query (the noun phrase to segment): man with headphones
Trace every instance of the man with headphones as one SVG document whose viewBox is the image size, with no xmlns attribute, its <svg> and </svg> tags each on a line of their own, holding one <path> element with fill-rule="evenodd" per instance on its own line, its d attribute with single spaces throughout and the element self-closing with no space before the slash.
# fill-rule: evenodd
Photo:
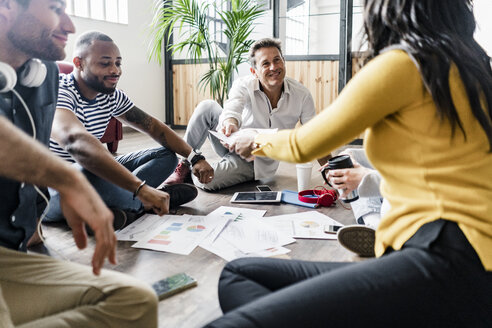
<svg viewBox="0 0 492 328">
<path fill-rule="evenodd" d="M 119 273 L 101 269 L 106 258 L 114 265 L 116 240 L 112 226 L 112 214 L 82 174 L 67 163 L 50 153 L 47 148 L 57 99 L 58 83 L 58 71 L 54 62 L 65 57 L 64 49 L 68 34 L 74 33 L 74 26 L 66 13 L 64 0 L 0 0 L 0 198 L 0 326 L 9 328 L 20 325 L 43 327 L 67 326 L 74 327 L 157 327 L 157 298 L 149 287 L 133 278 Z M 96 245 L 92 263 L 93 269 L 74 263 L 59 261 L 46 256 L 25 253 L 27 242 L 35 230 L 37 217 L 43 212 L 43 206 L 36 201 L 45 195 L 40 192 L 38 197 L 36 185 L 51 187 L 58 190 L 66 218 L 72 228 L 75 241 L 79 249 L 87 245 L 86 225 L 90 226 L 95 235 Z"/>
<path fill-rule="evenodd" d="M 108 206 L 113 209 L 122 210 L 134 218 L 146 210 L 161 215 L 168 212 L 169 207 L 173 208 L 194 199 L 198 193 L 196 187 L 190 184 L 176 184 L 156 189 L 174 170 L 177 164 L 176 153 L 186 157 L 192 155 L 192 148 L 164 123 L 135 106 L 125 93 L 116 87 L 122 72 L 122 57 L 118 48 L 110 37 L 97 31 L 82 33 L 76 41 L 73 62 L 75 67 L 73 74 L 61 75 L 59 85 L 59 97 L 52 130 L 50 149 L 59 156 L 71 162 L 82 171 Z M 113 157 L 98 140 L 104 133 L 111 116 L 148 135 L 162 145 L 157 148 L 144 150 Z M 214 171 L 202 155 L 194 159 L 194 172 L 200 181 L 209 182 L 213 179 Z M 47 220 L 56 221 L 63 219 L 59 202 L 58 192 L 50 189 L 51 199 Z M 115 219 L 114 229 L 120 229 L 132 220 L 118 223 Z"/>
</svg>

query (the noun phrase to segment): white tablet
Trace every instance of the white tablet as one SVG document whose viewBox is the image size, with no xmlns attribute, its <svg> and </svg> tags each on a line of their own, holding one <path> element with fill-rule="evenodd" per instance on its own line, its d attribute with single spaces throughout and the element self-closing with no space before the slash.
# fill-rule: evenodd
<svg viewBox="0 0 492 328">
<path fill-rule="evenodd" d="M 270 191 L 266 192 L 237 192 L 232 196 L 231 202 L 236 203 L 278 203 L 281 201 L 281 197 L 282 193 L 278 191 Z"/>
</svg>

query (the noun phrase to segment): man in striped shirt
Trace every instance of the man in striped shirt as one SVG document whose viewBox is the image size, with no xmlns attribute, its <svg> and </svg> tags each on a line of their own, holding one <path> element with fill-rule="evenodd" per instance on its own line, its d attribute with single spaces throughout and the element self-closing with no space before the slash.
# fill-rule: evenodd
<svg viewBox="0 0 492 328">
<path fill-rule="evenodd" d="M 109 207 L 117 214 L 121 214 L 121 210 L 138 214 L 149 210 L 160 215 L 168 213 L 169 207 L 178 206 L 195 198 L 198 192 L 193 185 L 182 184 L 155 189 L 174 171 L 177 164 L 176 153 L 187 158 L 192 152 L 192 148 L 172 130 L 163 123 L 135 106 L 124 92 L 116 88 L 120 76 L 122 72 L 121 66 L 122 58 L 118 48 L 108 35 L 97 32 L 87 32 L 80 36 L 76 43 L 73 62 L 75 67 L 73 74 L 60 76 L 58 101 L 52 131 L 50 145 L 51 150 L 61 157 L 74 163 L 86 176 Z M 147 134 L 162 145 L 158 148 L 140 151 L 113 158 L 98 140 L 104 133 L 111 117 L 115 117 L 136 129 Z M 213 170 L 202 155 L 194 160 L 194 174 L 205 183 L 213 179 Z M 47 220 L 56 221 L 63 219 L 59 203 L 59 194 L 54 190 L 50 190 L 51 197 Z M 121 220 L 115 219 L 116 230 L 127 224 L 126 215 L 122 215 Z"/>
</svg>

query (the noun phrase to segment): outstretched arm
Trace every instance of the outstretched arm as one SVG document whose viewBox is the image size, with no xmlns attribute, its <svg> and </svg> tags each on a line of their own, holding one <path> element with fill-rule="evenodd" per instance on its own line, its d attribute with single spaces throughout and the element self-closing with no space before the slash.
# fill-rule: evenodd
<svg viewBox="0 0 492 328">
<path fill-rule="evenodd" d="M 132 193 L 141 185 L 142 181 L 114 159 L 113 157 L 99 141 L 89 133 L 77 118 L 74 113 L 67 109 L 57 108 L 55 114 L 51 136 L 62 147 L 84 168 L 98 176 Z M 168 212 L 169 206 L 169 195 L 146 185 L 139 190 L 138 197 L 142 202 L 147 210 L 152 208 L 156 214 L 162 215 Z"/>
<path fill-rule="evenodd" d="M 116 238 L 112 226 L 113 217 L 100 198 L 81 173 L 74 169 L 67 163 L 49 152 L 49 150 L 38 142 L 30 138 L 14 126 L 5 117 L 0 116 L 0 175 L 14 180 L 21 181 L 40 186 L 49 186 L 59 191 L 61 198 L 61 205 L 68 222 L 72 226 L 75 242 L 79 248 L 85 248 L 87 239 L 84 223 L 88 224 L 94 230 L 96 241 L 96 248 L 92 260 L 93 272 L 98 275 L 106 257 L 111 263 L 116 264 L 115 255 Z"/>
<path fill-rule="evenodd" d="M 190 155 L 192 148 L 186 142 L 164 123 L 134 106 L 134 107 L 118 118 L 134 128 L 142 132 L 147 134 L 163 146 L 186 158 Z M 201 183 L 207 183 L 211 181 L 213 176 L 213 169 L 206 160 L 200 160 L 193 167 L 193 173 L 199 178 Z"/>
</svg>

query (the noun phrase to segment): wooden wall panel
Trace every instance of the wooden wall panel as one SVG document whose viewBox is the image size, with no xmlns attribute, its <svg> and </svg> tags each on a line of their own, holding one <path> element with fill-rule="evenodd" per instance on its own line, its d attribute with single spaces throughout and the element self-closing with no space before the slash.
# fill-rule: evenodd
<svg viewBox="0 0 492 328">
<path fill-rule="evenodd" d="M 334 101 L 338 93 L 338 61 L 288 61 L 286 64 L 286 75 L 300 82 L 309 89 L 313 97 L 317 113 L 318 113 Z"/>
<path fill-rule="evenodd" d="M 173 103 L 174 107 L 174 125 L 187 125 L 195 107 L 203 100 L 210 99 L 209 89 L 202 91 L 199 90 L 198 83 L 202 74 L 209 68 L 208 64 L 200 64 L 196 65 L 188 64 L 182 64 L 178 65 L 173 65 L 173 95 L 174 99 Z"/>
<path fill-rule="evenodd" d="M 314 100 L 316 111 L 318 113 L 334 101 L 338 94 L 338 61 L 288 61 L 286 64 L 286 75 L 299 81 L 310 90 Z M 208 88 L 205 92 L 200 92 L 198 88 L 198 82 L 201 75 L 208 69 L 208 64 L 190 65 L 192 64 L 181 64 L 177 65 L 173 65 L 174 125 L 187 125 L 194 109 L 201 100 L 210 99 Z M 357 70 L 356 63 L 357 59 L 353 58 L 353 75 Z"/>
</svg>

